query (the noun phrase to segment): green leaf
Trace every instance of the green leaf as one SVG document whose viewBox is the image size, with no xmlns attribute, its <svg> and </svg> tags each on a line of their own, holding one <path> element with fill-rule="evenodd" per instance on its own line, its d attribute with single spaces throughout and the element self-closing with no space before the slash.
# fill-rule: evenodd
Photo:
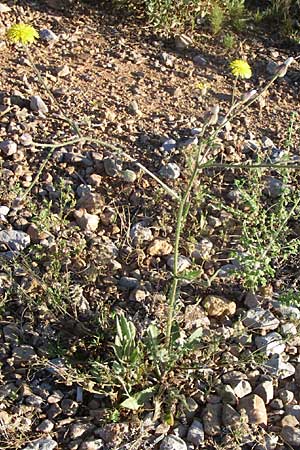
<svg viewBox="0 0 300 450">
<path fill-rule="evenodd" d="M 203 269 L 198 269 L 200 270 L 195 270 L 185 271 L 180 274 L 180 279 L 190 280 L 191 281 L 196 279 L 203 275 Z"/>
<path fill-rule="evenodd" d="M 154 394 L 156 391 L 156 386 L 153 387 L 149 388 L 148 388 L 133 395 L 128 398 L 120 404 L 121 407 L 135 411 L 142 407 Z"/>
</svg>

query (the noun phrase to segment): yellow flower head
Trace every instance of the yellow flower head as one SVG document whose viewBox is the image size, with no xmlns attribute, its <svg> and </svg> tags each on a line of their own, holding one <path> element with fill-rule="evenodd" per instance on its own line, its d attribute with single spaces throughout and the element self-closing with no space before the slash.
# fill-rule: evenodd
<svg viewBox="0 0 300 450">
<path fill-rule="evenodd" d="M 233 61 L 230 64 L 231 71 L 233 75 L 237 78 L 248 79 L 252 76 L 252 71 L 249 65 L 245 60 L 238 59 Z"/>
<path fill-rule="evenodd" d="M 35 28 L 30 25 L 24 24 L 25 23 L 21 23 L 13 25 L 8 29 L 7 33 L 7 37 L 11 42 L 16 43 L 21 43 L 24 45 L 32 43 L 36 40 L 35 39 L 39 37 L 39 35 Z"/>
</svg>

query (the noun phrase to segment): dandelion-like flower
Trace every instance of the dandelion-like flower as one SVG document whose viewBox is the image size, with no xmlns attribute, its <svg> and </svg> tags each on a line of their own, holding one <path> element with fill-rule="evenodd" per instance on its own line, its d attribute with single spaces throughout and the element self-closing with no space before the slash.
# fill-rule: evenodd
<svg viewBox="0 0 300 450">
<path fill-rule="evenodd" d="M 7 37 L 11 42 L 16 43 L 21 43 L 24 45 L 30 44 L 34 42 L 39 36 L 38 32 L 35 29 L 35 28 L 30 25 L 24 24 L 25 23 L 21 23 L 13 25 L 8 29 L 7 33 Z"/>
<path fill-rule="evenodd" d="M 248 79 L 251 77 L 252 73 L 251 67 L 249 65 L 245 60 L 238 59 L 233 61 L 230 64 L 231 71 L 233 75 L 237 78 Z"/>
</svg>

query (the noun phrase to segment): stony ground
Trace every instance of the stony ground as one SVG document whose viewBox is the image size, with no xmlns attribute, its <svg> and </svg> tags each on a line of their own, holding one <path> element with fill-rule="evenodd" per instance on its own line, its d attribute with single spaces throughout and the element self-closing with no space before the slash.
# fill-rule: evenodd
<svg viewBox="0 0 300 450">
<path fill-rule="evenodd" d="M 237 47 L 225 50 L 221 36 L 213 37 L 206 28 L 188 37 L 162 37 L 143 22 L 76 5 L 66 11 L 58 1 L 19 1 L 0 3 L 0 42 L 1 64 L 0 99 L 0 267 L 0 437 L 2 449 L 77 449 L 81 450 L 134 449 L 187 450 L 199 449 L 300 449 L 300 365 L 299 352 L 300 308 L 279 302 L 281 292 L 288 287 L 298 294 L 299 260 L 297 253 L 286 262 L 279 257 L 273 262 L 277 275 L 255 294 L 246 290 L 243 280 L 232 278 L 230 270 L 236 268 L 229 252 L 235 248 L 243 221 L 254 212 L 238 198 L 235 180 L 244 180 L 252 194 L 268 210 L 280 198 L 285 183 L 296 193 L 299 178 L 296 172 L 288 176 L 277 169 L 260 173 L 226 170 L 205 170 L 195 191 L 180 252 L 181 264 L 203 270 L 200 282 L 183 282 L 177 315 L 184 336 L 199 326 L 204 327 L 201 345 L 158 382 L 142 365 L 140 380 L 134 384 L 135 391 L 159 383 L 160 393 L 135 414 L 117 406 L 125 399 L 121 383 L 111 376 L 116 314 L 122 311 L 134 322 L 139 340 L 151 322 L 162 328 L 166 323 L 168 286 L 174 241 L 176 202 L 151 178 L 129 159 L 118 157 L 110 146 L 95 143 L 65 145 L 49 155 L 49 148 L 33 145 L 74 139 L 74 126 L 81 133 L 117 146 L 166 182 L 174 190 L 180 192 L 188 178 L 188 165 L 206 109 L 218 103 L 223 113 L 229 108 L 233 82 L 228 66 L 230 60 L 246 56 L 253 70 L 253 77 L 236 85 L 241 94 L 264 84 L 287 57 L 299 55 L 299 46 L 251 27 L 237 39 Z M 220 164 L 300 158 L 299 110 L 300 80 L 297 60 L 287 75 L 272 86 L 267 96 L 244 112 L 221 132 L 213 155 Z M 19 21 L 30 23 L 40 32 L 40 38 L 30 51 L 47 88 L 42 86 L 24 50 L 5 41 L 6 28 Z M 289 239 L 299 236 L 298 209 L 294 212 Z M 241 220 L 234 212 L 241 210 L 246 213 Z"/>
</svg>

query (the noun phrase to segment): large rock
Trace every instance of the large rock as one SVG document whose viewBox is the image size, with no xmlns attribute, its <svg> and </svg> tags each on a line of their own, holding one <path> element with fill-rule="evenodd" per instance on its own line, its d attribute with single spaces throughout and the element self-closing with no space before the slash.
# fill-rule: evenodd
<svg viewBox="0 0 300 450">
<path fill-rule="evenodd" d="M 208 404 L 205 409 L 203 415 L 203 421 L 205 433 L 209 435 L 210 436 L 215 436 L 221 434 L 221 423 L 222 405 L 220 404 Z"/>
<path fill-rule="evenodd" d="M 248 418 L 248 423 L 253 424 L 263 425 L 267 426 L 267 413 L 266 409 L 265 404 L 262 398 L 255 394 L 251 394 L 241 399 L 238 407 L 239 411 L 244 410 Z"/>
<path fill-rule="evenodd" d="M 6 244 L 8 248 L 8 250 L 15 251 L 20 251 L 25 249 L 30 243 L 30 236 L 26 233 L 22 231 L 16 230 L 4 230 L 0 231 L 0 243 Z"/>
<path fill-rule="evenodd" d="M 224 315 L 228 315 L 230 316 L 235 314 L 236 310 L 236 306 L 235 302 L 216 296 L 212 295 L 208 295 L 204 300 L 202 304 L 204 308 L 207 312 L 208 316 L 215 317 L 220 317 Z"/>
<path fill-rule="evenodd" d="M 168 436 L 167 436 L 163 439 L 161 444 L 159 448 L 159 450 L 187 450 L 187 446 L 185 442 L 180 438 L 176 436 L 170 435 Z"/>
</svg>

